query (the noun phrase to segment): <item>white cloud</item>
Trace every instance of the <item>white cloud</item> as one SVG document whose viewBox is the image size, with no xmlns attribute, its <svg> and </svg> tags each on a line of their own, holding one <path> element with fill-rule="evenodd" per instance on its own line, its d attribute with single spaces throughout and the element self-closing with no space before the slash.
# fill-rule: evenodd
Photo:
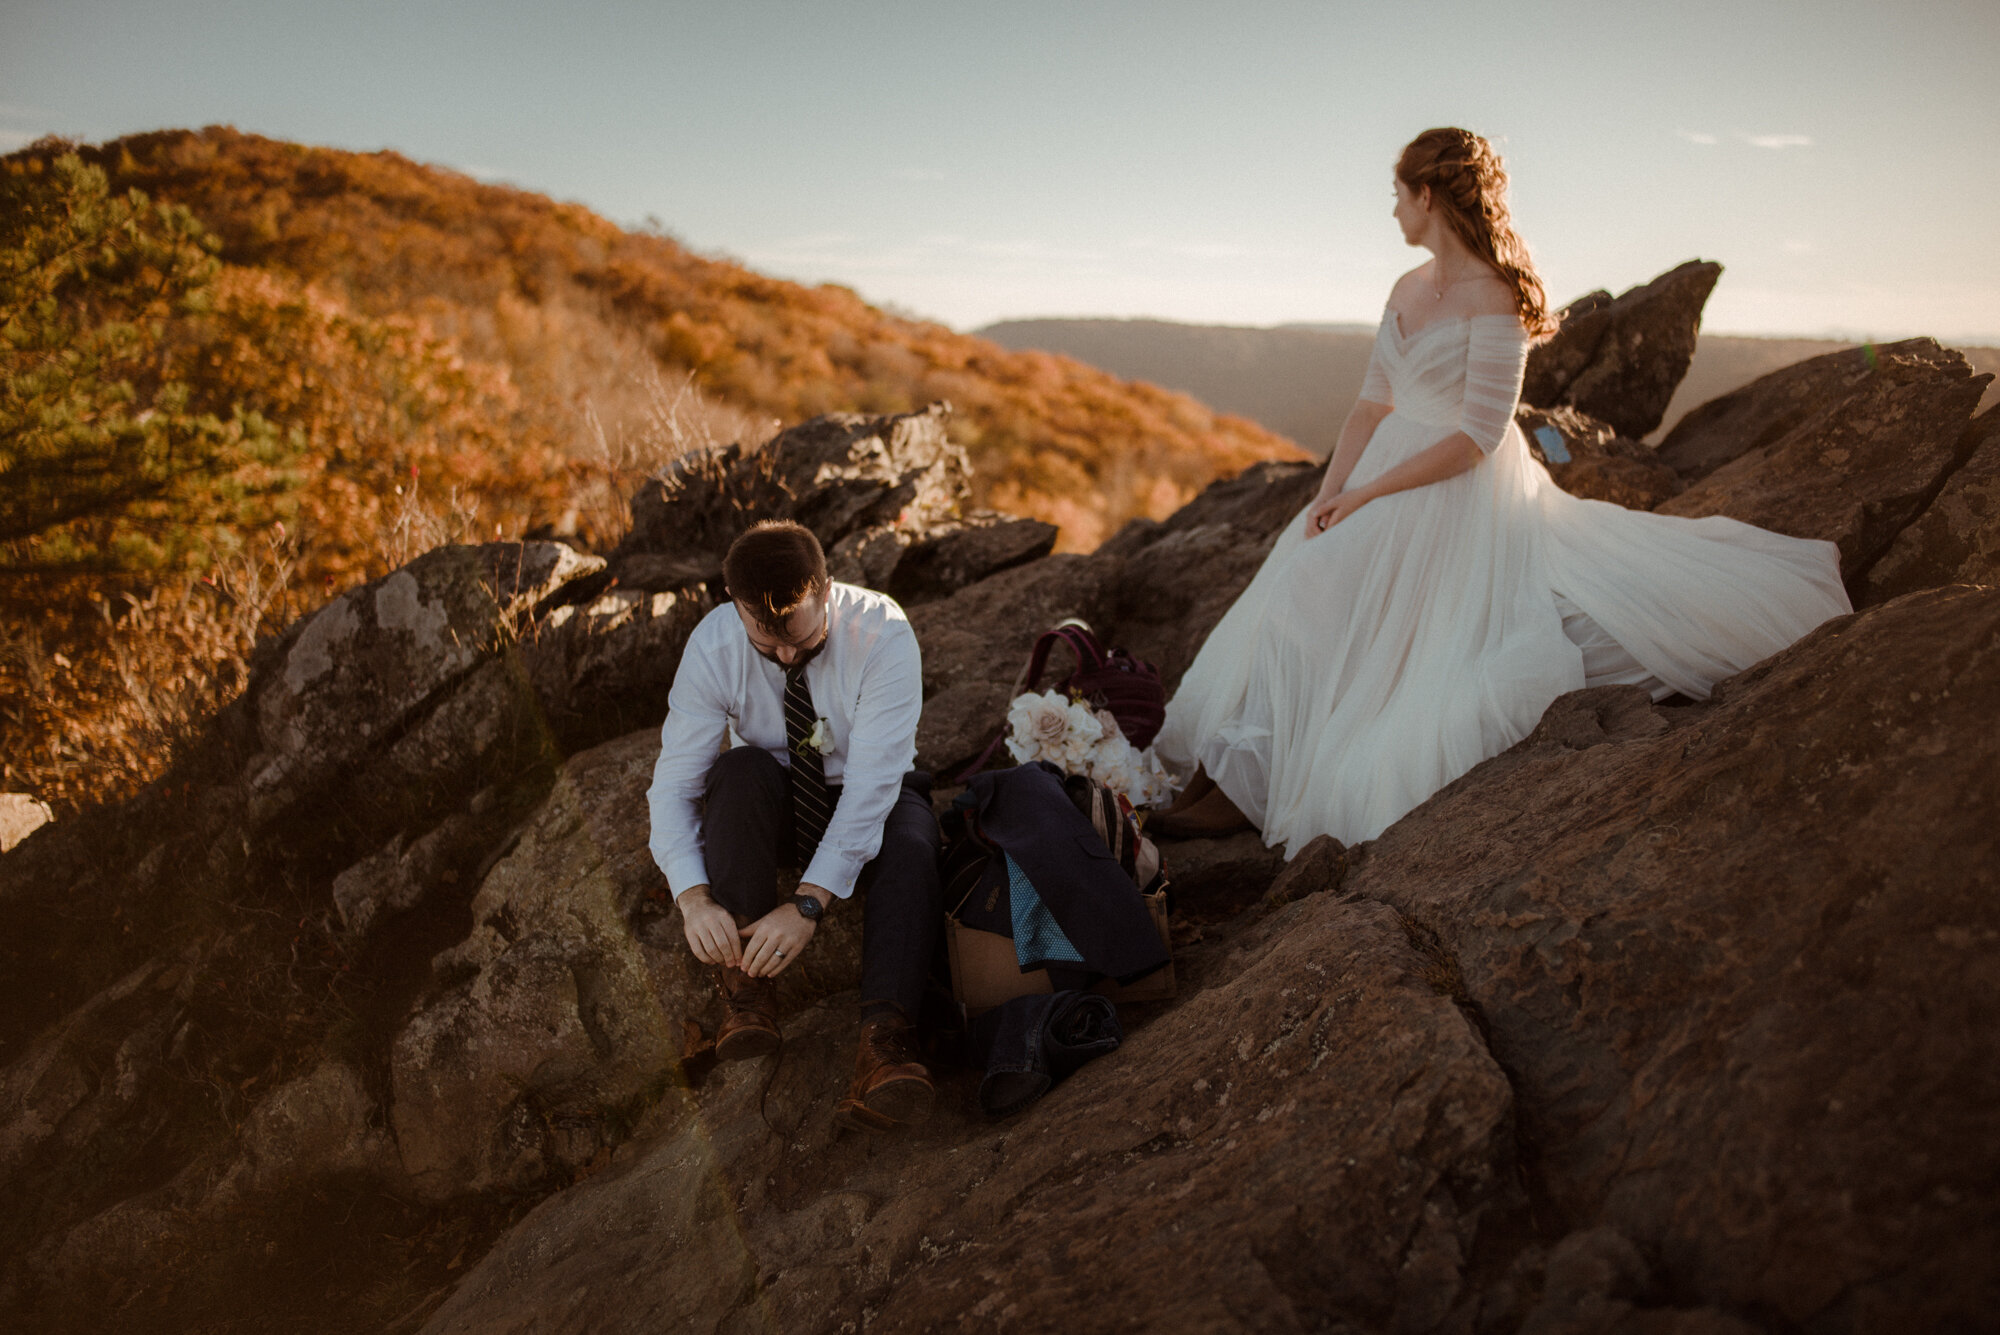
<svg viewBox="0 0 2000 1335">
<path fill-rule="evenodd" d="M 1699 145 L 1714 145 L 1718 143 L 1718 136 L 1711 133 L 1681 129 L 1677 131 L 1678 136 L 1691 143 Z"/>
<path fill-rule="evenodd" d="M 1810 136 L 1799 134 L 1764 134 L 1758 135 L 1742 134 L 1738 136 L 1746 143 L 1761 148 L 1779 150 L 1794 147 L 1812 146 L 1814 141 Z"/>
</svg>

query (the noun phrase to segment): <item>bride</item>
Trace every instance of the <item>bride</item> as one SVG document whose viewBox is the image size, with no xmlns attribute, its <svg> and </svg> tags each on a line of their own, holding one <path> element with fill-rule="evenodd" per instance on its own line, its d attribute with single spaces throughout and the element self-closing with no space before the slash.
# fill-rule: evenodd
<svg viewBox="0 0 2000 1335">
<path fill-rule="evenodd" d="M 1543 287 L 1508 215 L 1503 165 L 1486 140 L 1461 129 L 1429 129 L 1407 146 L 1395 166 L 1395 217 L 1407 242 L 1433 257 L 1397 281 L 1384 311 L 1360 398 L 1344 423 L 1317 495 L 1280 537 L 1256 577 L 1210 635 L 1170 702 L 1156 750 L 1173 768 L 1195 775 L 1173 807 L 1149 821 L 1149 831 L 1168 837 L 1208 836 L 1254 825 L 1289 856 L 1322 832 L 1349 843 L 1370 839 L 1456 777 L 1525 736 L 1557 695 L 1582 687 L 1624 682 L 1705 699 L 1714 683 L 1785 647 L 1828 618 L 1850 611 L 1834 544 L 1782 536 L 1725 518 L 1679 519 L 1573 497 L 1556 487 L 1513 421 L 1530 341 L 1555 332 Z"/>
</svg>

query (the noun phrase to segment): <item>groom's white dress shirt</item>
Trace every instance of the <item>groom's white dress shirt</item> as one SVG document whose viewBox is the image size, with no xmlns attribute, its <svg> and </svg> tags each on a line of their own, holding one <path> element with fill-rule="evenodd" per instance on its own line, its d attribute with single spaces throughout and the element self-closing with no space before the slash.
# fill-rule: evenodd
<svg viewBox="0 0 2000 1335">
<path fill-rule="evenodd" d="M 922 708 L 921 666 L 916 638 L 901 607 L 885 594 L 834 582 L 829 597 L 827 644 L 804 669 L 815 710 L 830 735 L 824 755 L 826 778 L 842 787 L 830 823 L 802 879 L 842 898 L 851 896 L 861 869 L 879 852 L 885 820 L 914 761 L 916 731 Z M 708 884 L 698 800 L 731 728 L 742 744 L 764 748 L 789 767 L 783 707 L 784 669 L 753 650 L 733 603 L 726 603 L 706 615 L 687 642 L 672 689 L 649 797 L 651 821 L 650 848 L 676 899 L 692 886 Z"/>
</svg>

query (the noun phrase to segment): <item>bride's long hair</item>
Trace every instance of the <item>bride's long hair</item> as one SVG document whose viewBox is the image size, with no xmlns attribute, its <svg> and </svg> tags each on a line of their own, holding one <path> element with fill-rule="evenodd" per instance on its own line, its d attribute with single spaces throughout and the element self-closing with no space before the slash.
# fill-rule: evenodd
<svg viewBox="0 0 2000 1335">
<path fill-rule="evenodd" d="M 1424 131 L 1401 152 L 1395 170 L 1399 179 L 1413 192 L 1429 186 L 1433 203 L 1443 209 L 1448 224 L 1474 255 L 1493 267 L 1513 288 L 1518 315 L 1531 338 L 1542 339 L 1556 332 L 1560 320 L 1549 310 L 1547 295 L 1524 242 L 1514 230 L 1506 200 L 1507 178 L 1501 159 L 1484 138 L 1459 128 L 1437 128 Z"/>
</svg>

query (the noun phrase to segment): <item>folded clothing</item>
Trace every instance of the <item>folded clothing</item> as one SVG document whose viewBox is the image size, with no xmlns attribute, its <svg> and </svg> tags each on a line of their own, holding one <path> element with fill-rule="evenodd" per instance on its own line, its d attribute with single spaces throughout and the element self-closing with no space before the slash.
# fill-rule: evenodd
<svg viewBox="0 0 2000 1335">
<path fill-rule="evenodd" d="M 1123 1038 L 1114 1003 L 1095 992 L 1070 991 L 1019 996 L 980 1015 L 970 1031 L 974 1057 L 986 1072 L 977 1093 L 983 1111 L 994 1117 L 1010 1116 L 1028 1107 L 1054 1084 L 1090 1060 L 1116 1049 Z"/>
</svg>

